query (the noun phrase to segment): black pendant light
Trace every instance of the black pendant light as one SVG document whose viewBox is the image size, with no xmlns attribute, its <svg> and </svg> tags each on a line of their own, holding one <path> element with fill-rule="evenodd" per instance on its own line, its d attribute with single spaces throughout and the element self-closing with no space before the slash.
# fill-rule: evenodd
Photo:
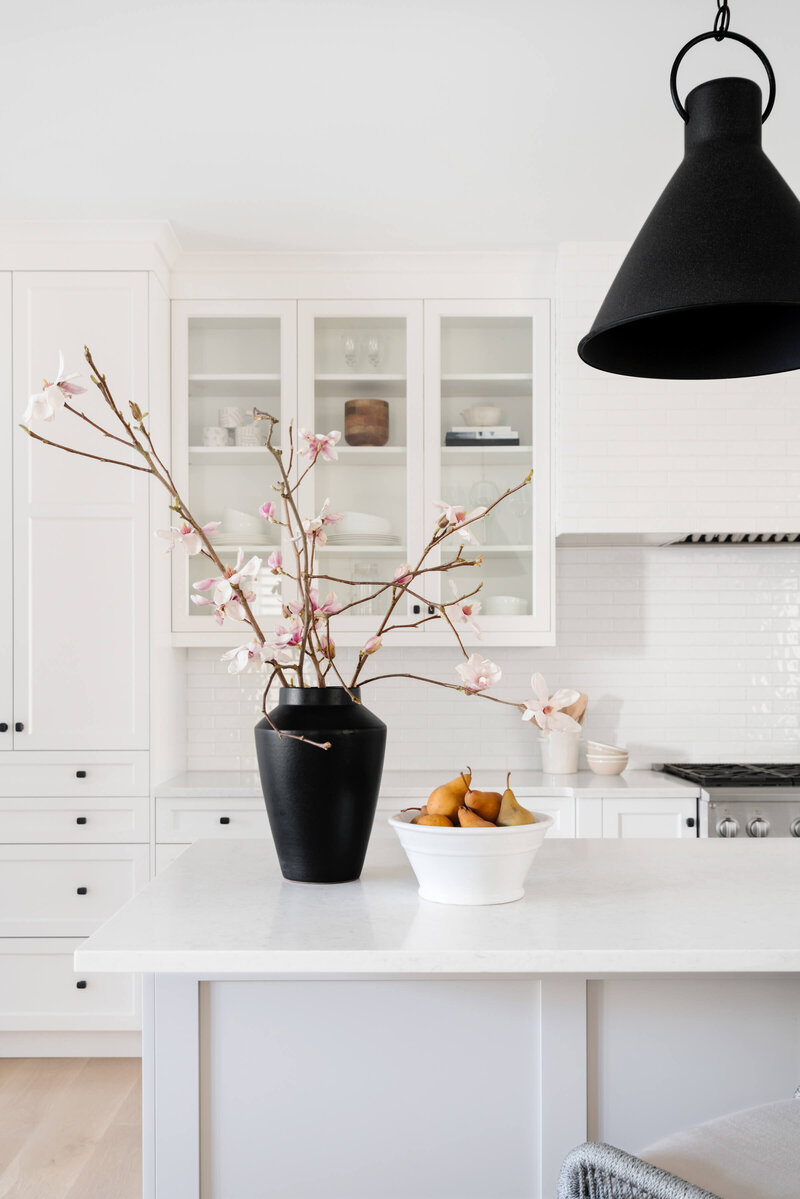
<svg viewBox="0 0 800 1199">
<path fill-rule="evenodd" d="M 664 379 L 711 379 L 766 375 L 800 368 L 800 202 L 761 149 L 761 126 L 772 110 L 775 97 L 775 76 L 763 51 L 747 38 L 729 31 L 729 4 L 719 0 L 714 29 L 695 37 L 682 48 L 674 62 L 670 82 L 673 103 L 685 122 L 685 156 L 629 251 L 599 311 L 592 328 L 579 344 L 578 354 L 589 365 L 615 374 Z M 733 39 L 749 47 L 760 58 L 769 78 L 769 97 L 762 116 L 762 92 L 756 83 L 744 78 L 717 78 L 690 91 L 684 109 L 677 94 L 677 72 L 684 55 L 697 43 L 709 39 Z"/>
</svg>

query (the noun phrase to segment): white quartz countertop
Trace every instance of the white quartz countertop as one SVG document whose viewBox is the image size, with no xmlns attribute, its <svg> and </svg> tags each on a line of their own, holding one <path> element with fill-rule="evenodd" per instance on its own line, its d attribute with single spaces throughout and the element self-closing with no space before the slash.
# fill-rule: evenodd
<svg viewBox="0 0 800 1199">
<path fill-rule="evenodd" d="M 658 771 L 635 768 L 617 776 L 602 776 L 585 769 L 571 775 L 550 775 L 537 771 L 514 771 L 511 778 L 514 789 L 529 796 L 541 795 L 562 796 L 608 795 L 624 793 L 665 798 L 699 794 L 699 786 Z M 257 773 L 250 772 L 217 771 L 192 771 L 175 776 L 154 789 L 157 798 L 261 798 L 262 793 Z M 384 771 L 381 792 L 381 807 L 396 806 L 387 802 L 394 799 L 427 797 L 433 788 L 452 776 L 412 770 L 401 772 Z M 476 772 L 476 778 L 488 778 L 487 785 L 503 789 L 505 773 L 499 769 L 495 776 L 491 771 Z"/>
<path fill-rule="evenodd" d="M 87 971 L 134 971 L 222 975 L 385 976 L 458 974 L 800 972 L 800 846 L 796 840 L 546 840 L 531 870 L 524 899 L 505 905 L 473 908 L 441 905 L 419 899 L 414 877 L 391 828 L 376 827 L 360 882 L 323 887 L 283 881 L 271 841 L 198 841 L 75 951 L 76 968 Z"/>
</svg>

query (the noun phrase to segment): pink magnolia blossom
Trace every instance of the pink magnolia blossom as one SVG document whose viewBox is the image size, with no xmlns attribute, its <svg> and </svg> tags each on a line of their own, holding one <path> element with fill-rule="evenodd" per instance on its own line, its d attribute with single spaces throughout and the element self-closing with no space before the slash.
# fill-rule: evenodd
<svg viewBox="0 0 800 1199">
<path fill-rule="evenodd" d="M 382 646 L 382 641 L 381 637 L 377 635 L 373 635 L 366 642 L 361 653 L 365 656 L 371 655 L 379 650 Z"/>
<path fill-rule="evenodd" d="M 313 615 L 316 620 L 324 619 L 339 612 L 343 606 L 339 603 L 335 592 L 329 592 L 321 603 L 317 588 L 311 588 L 308 593 Z M 288 611 L 295 616 L 299 616 L 305 613 L 305 603 L 303 599 L 298 599 L 287 604 Z"/>
<path fill-rule="evenodd" d="M 232 649 L 221 656 L 221 661 L 229 661 L 228 673 L 240 673 L 255 669 L 261 669 L 265 661 L 265 647 L 254 637 L 250 642 Z"/>
<path fill-rule="evenodd" d="M 438 523 L 438 528 L 450 532 L 454 531 L 466 542 L 473 545 L 479 544 L 473 533 L 469 523 L 482 517 L 488 510 L 484 507 L 478 507 L 468 513 L 464 507 L 456 505 L 450 505 L 440 500 L 433 505 L 443 511 Z"/>
<path fill-rule="evenodd" d="M 213 605 L 215 609 L 214 617 L 218 624 L 222 625 L 226 615 L 236 620 L 243 621 L 247 620 L 247 612 L 233 587 L 238 587 L 249 605 L 257 598 L 253 586 L 261 566 L 261 559 L 255 556 L 243 564 L 244 552 L 239 549 L 234 567 L 227 567 L 222 577 L 204 579 L 193 584 L 194 590 L 204 592 L 213 589 L 213 598 L 207 598 L 201 595 L 191 597 L 193 603 L 199 606 Z"/>
<path fill-rule="evenodd" d="M 499 682 L 502 676 L 501 669 L 493 662 L 477 653 L 472 653 L 466 661 L 456 666 L 456 671 L 462 681 L 464 690 L 472 693 L 483 691 Z"/>
<path fill-rule="evenodd" d="M 457 597 L 455 601 L 445 606 L 445 611 L 447 615 L 454 624 L 463 624 L 481 640 L 482 633 L 474 618 L 480 613 L 481 603 L 471 597 L 460 601 Z M 454 596 L 458 597 L 458 588 L 451 578 L 449 583 Z"/>
<path fill-rule="evenodd" d="M 554 729 L 580 731 L 580 724 L 562 710 L 579 700 L 580 691 L 562 688 L 551 696 L 543 676 L 537 672 L 532 676 L 531 685 L 536 697 L 536 702 L 526 702 L 522 720 L 534 720 L 541 729 L 547 732 Z"/>
<path fill-rule="evenodd" d="M 280 550 L 271 552 L 267 560 L 268 567 L 273 574 L 278 574 L 282 568 L 282 554 Z"/>
<path fill-rule="evenodd" d="M 166 554 L 173 551 L 177 545 L 182 546 L 190 557 L 199 553 L 203 547 L 202 539 L 197 531 L 185 521 L 177 527 L 172 526 L 166 530 L 158 530 L 155 535 L 170 542 L 165 549 Z M 202 530 L 207 536 L 211 536 L 220 527 L 221 521 L 214 521 L 202 526 Z"/>
<path fill-rule="evenodd" d="M 304 533 L 306 537 L 315 540 L 319 546 L 325 546 L 327 542 L 327 527 L 339 523 L 343 518 L 343 514 L 329 512 L 330 498 L 326 498 L 318 516 L 313 518 L 304 518 L 302 523 L 303 527 L 303 533 L 298 533 L 291 539 L 297 544 L 302 542 Z"/>
<path fill-rule="evenodd" d="M 303 639 L 304 623 L 298 617 L 294 616 L 287 619 L 285 624 L 276 624 L 270 644 L 270 649 L 281 650 L 291 649 L 299 646 Z"/>
<path fill-rule="evenodd" d="M 313 462 L 320 454 L 326 461 L 336 461 L 338 457 L 336 447 L 342 436 L 341 432 L 334 430 L 326 434 L 313 434 L 302 428 L 299 435 L 305 444 L 300 447 L 299 452 L 300 456 L 310 456 Z"/>
<path fill-rule="evenodd" d="M 266 501 L 259 509 L 260 515 L 265 519 L 274 523 L 276 506 L 274 502 L 270 501 Z"/>
<path fill-rule="evenodd" d="M 66 398 L 86 392 L 86 388 L 71 381 L 80 377 L 76 372 L 65 377 L 63 352 L 59 352 L 59 365 L 57 377 L 53 383 L 43 380 L 43 390 L 30 397 L 23 418 L 26 423 L 35 420 L 51 422 L 62 408 Z"/>
<path fill-rule="evenodd" d="M 394 571 L 393 577 L 394 581 L 400 585 L 404 585 L 412 581 L 413 575 L 413 569 L 409 563 L 405 563 Z"/>
</svg>

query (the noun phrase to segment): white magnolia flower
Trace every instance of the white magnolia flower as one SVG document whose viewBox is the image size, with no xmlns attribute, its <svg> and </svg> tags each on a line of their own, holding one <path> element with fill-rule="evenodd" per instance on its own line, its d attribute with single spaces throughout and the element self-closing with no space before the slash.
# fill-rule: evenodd
<svg viewBox="0 0 800 1199">
<path fill-rule="evenodd" d="M 440 509 L 442 513 L 438 523 L 439 528 L 451 532 L 455 532 L 466 542 L 473 545 L 479 544 L 472 531 L 471 522 L 475 521 L 482 517 L 488 510 L 484 507 L 479 507 L 468 513 L 464 507 L 457 505 L 450 505 L 443 501 L 437 501 L 434 506 Z"/>
<path fill-rule="evenodd" d="M 178 545 L 185 549 L 188 555 L 193 556 L 199 553 L 204 546 L 199 533 L 186 522 L 182 522 L 180 526 L 176 527 L 172 526 L 166 530 L 157 530 L 155 535 L 169 542 L 164 552 L 170 553 Z M 222 522 L 214 521 L 202 526 L 202 532 L 209 536 L 216 532 Z"/>
<path fill-rule="evenodd" d="M 480 613 L 481 603 L 471 597 L 461 600 L 457 598 L 454 602 L 446 605 L 444 610 L 451 621 L 455 624 L 463 624 L 481 640 L 482 633 L 474 618 Z M 449 583 L 454 596 L 458 597 L 458 589 L 454 581 L 450 578 Z"/>
<path fill-rule="evenodd" d="M 62 408 L 66 398 L 83 393 L 88 389 L 71 381 L 81 377 L 76 373 L 64 376 L 64 353 L 60 351 L 58 373 L 54 383 L 44 382 L 43 390 L 31 396 L 22 421 L 40 420 L 46 422 L 51 422 Z"/>
<path fill-rule="evenodd" d="M 577 701 L 580 696 L 580 691 L 563 688 L 551 696 L 543 676 L 537 672 L 532 677 L 531 682 L 532 688 L 537 698 L 535 702 L 526 702 L 522 720 L 534 720 L 542 730 L 547 731 L 555 729 L 565 731 L 580 731 L 580 724 L 561 709 L 568 707 Z"/>
<path fill-rule="evenodd" d="M 469 692 L 477 692 L 482 691 L 499 682 L 502 676 L 501 669 L 493 662 L 477 653 L 472 653 L 466 661 L 456 666 L 456 671 L 461 679 L 465 690 Z"/>
</svg>

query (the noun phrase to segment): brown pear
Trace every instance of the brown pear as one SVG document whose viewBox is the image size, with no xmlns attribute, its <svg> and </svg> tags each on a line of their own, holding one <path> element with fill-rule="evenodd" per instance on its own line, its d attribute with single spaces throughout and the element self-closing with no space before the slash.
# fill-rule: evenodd
<svg viewBox="0 0 800 1199">
<path fill-rule="evenodd" d="M 417 816 L 410 822 L 417 825 L 443 827 L 453 827 L 453 822 L 445 816 L 427 813 Z"/>
<path fill-rule="evenodd" d="M 507 776 L 507 785 L 502 797 L 499 813 L 495 820 L 498 826 L 505 827 L 535 823 L 535 818 L 531 812 L 520 804 L 510 786 L 510 772 Z"/>
<path fill-rule="evenodd" d="M 467 771 L 449 782 L 441 785 L 433 790 L 426 805 L 428 812 L 432 815 L 442 815 L 455 823 L 459 807 L 463 804 L 471 779 L 471 770 L 467 767 Z"/>
<path fill-rule="evenodd" d="M 469 789 L 464 799 L 464 805 L 488 822 L 494 823 L 500 810 L 502 797 L 500 793 L 491 791 L 481 791 Z"/>
<path fill-rule="evenodd" d="M 476 813 L 465 806 L 461 806 L 458 811 L 458 821 L 460 826 L 465 828 L 476 827 L 494 827 L 492 822 L 484 819 Z"/>
</svg>

